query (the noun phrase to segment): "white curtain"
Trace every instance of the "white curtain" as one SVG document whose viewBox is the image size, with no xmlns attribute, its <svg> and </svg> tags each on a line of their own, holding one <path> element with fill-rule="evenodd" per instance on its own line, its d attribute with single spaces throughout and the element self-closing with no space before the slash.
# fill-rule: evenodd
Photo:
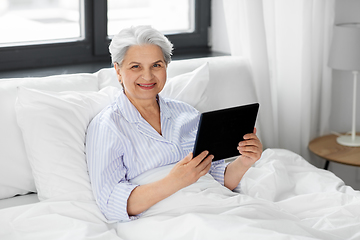
<svg viewBox="0 0 360 240">
<path fill-rule="evenodd" d="M 300 154 L 317 165 L 315 158 L 311 159 L 307 146 L 312 138 L 329 133 L 329 122 L 331 102 L 331 69 L 327 66 L 328 52 L 331 41 L 332 28 L 334 20 L 335 0 L 223 0 L 227 31 L 232 55 L 238 55 L 245 56 L 248 60 L 251 68 L 260 105 L 259 124 L 261 139 L 265 147 L 280 148 L 288 149 Z"/>
</svg>

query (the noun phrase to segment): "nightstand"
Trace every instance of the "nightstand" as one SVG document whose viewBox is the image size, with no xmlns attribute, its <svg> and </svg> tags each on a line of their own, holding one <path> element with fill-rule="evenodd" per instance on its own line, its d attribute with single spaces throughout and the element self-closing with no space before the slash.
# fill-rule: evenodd
<svg viewBox="0 0 360 240">
<path fill-rule="evenodd" d="M 326 165 L 325 163 L 324 169 L 328 169 L 330 161 L 348 165 L 356 166 L 360 166 L 360 147 L 349 147 L 341 145 L 336 142 L 337 135 L 330 135 L 322 136 L 314 139 L 309 143 L 309 147 L 310 151 L 317 155 L 326 160 Z"/>
</svg>

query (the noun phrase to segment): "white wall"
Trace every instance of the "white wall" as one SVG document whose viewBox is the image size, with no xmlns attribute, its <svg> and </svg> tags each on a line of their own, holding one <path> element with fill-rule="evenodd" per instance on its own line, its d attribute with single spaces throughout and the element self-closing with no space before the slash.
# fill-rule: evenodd
<svg viewBox="0 0 360 240">
<path fill-rule="evenodd" d="M 331 130 L 338 132 L 346 132 L 351 130 L 352 104 L 352 93 L 353 87 L 352 75 L 350 72 L 333 70 L 332 105 L 330 125 Z M 227 31 L 225 21 L 224 11 L 222 3 L 223 0 L 212 0 L 212 50 L 217 52 L 230 53 L 230 47 L 227 35 Z M 354 22 L 360 23 L 360 0 L 337 0 L 335 12 L 335 23 Z M 345 183 L 360 191 L 360 168 L 335 163 L 331 163 L 329 169 L 345 181 Z M 357 106 L 357 132 L 360 132 L 360 79 L 357 88 L 358 95 Z"/>
</svg>

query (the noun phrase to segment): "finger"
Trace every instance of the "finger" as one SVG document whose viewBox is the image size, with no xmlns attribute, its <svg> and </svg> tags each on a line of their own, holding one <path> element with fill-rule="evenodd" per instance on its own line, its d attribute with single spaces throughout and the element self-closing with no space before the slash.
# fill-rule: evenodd
<svg viewBox="0 0 360 240">
<path fill-rule="evenodd" d="M 237 149 L 241 155 L 242 154 L 245 152 L 249 152 L 260 153 L 261 155 L 262 149 L 262 145 L 247 145 L 243 146 L 238 146 Z"/>
<path fill-rule="evenodd" d="M 238 146 L 237 148 L 240 154 L 244 155 L 245 154 L 251 154 L 253 153 L 257 155 L 261 155 L 262 153 L 262 146 L 256 145 L 247 145 L 245 146 Z"/>
<path fill-rule="evenodd" d="M 210 165 L 206 165 L 208 166 L 201 171 L 200 172 L 199 174 L 202 176 L 206 175 L 209 171 L 211 167 L 211 164 L 208 164 Z"/>
<path fill-rule="evenodd" d="M 187 156 L 180 161 L 178 162 L 181 164 L 185 164 L 189 163 L 192 159 L 193 158 L 193 154 L 191 151 Z"/>
<path fill-rule="evenodd" d="M 248 144 L 244 145 L 240 145 L 236 148 L 239 150 L 246 151 L 250 151 L 254 150 L 255 152 L 258 148 L 259 150 L 259 145 L 255 144 Z"/>
<path fill-rule="evenodd" d="M 240 153 L 241 155 L 244 152 L 259 152 L 261 155 L 262 149 L 262 145 L 260 141 L 258 140 L 245 140 L 247 141 L 243 141 L 238 144 L 237 149 Z"/>
<path fill-rule="evenodd" d="M 204 159 L 199 165 L 198 167 L 200 171 L 200 175 L 202 176 L 206 174 L 210 170 L 211 166 L 212 160 L 214 157 L 213 155 L 210 155 Z"/>
<path fill-rule="evenodd" d="M 256 146 L 260 147 L 261 146 L 261 142 L 259 140 L 255 139 L 250 139 L 252 140 L 246 140 L 239 142 L 238 147 L 252 146 Z"/>
<path fill-rule="evenodd" d="M 209 164 L 210 166 L 214 157 L 213 155 L 209 155 L 201 161 L 198 166 L 201 171 L 203 169 L 206 168 Z"/>
<path fill-rule="evenodd" d="M 249 134 L 245 134 L 243 137 L 244 140 L 251 139 L 258 139 L 257 135 L 254 133 L 247 133 Z"/>
<path fill-rule="evenodd" d="M 257 156 L 261 155 L 261 151 L 259 149 L 255 148 L 248 148 L 246 149 L 240 149 L 239 152 L 241 155 L 253 155 L 253 154 Z"/>
<path fill-rule="evenodd" d="M 257 131 L 256 127 L 255 126 L 253 132 L 255 135 Z"/>
<path fill-rule="evenodd" d="M 190 163 L 194 164 L 195 167 L 199 165 L 205 158 L 209 153 L 208 151 L 204 151 L 202 152 L 198 155 L 199 156 L 194 157 Z"/>
</svg>

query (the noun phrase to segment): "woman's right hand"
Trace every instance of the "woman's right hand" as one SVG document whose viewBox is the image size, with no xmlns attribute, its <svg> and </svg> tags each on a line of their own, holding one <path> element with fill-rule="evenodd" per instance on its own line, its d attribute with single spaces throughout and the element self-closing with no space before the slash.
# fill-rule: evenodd
<svg viewBox="0 0 360 240">
<path fill-rule="evenodd" d="M 194 158 L 192 158 L 193 154 L 191 153 L 175 165 L 167 176 L 164 178 L 154 182 L 136 187 L 131 193 L 128 199 L 127 206 L 127 211 L 129 215 L 138 215 L 160 201 L 170 196 L 179 190 L 196 182 L 200 177 L 205 175 L 209 171 L 213 157 L 213 155 L 207 156 L 209 152 L 205 151 Z"/>
<path fill-rule="evenodd" d="M 173 186 L 179 190 L 192 184 L 196 182 L 200 177 L 205 175 L 210 170 L 212 159 L 215 157 L 212 155 L 206 156 L 210 153 L 208 151 L 204 151 L 194 158 L 193 157 L 193 153 L 189 153 L 186 157 L 177 163 L 170 172 L 167 177 L 170 178 L 174 185 Z"/>
</svg>

